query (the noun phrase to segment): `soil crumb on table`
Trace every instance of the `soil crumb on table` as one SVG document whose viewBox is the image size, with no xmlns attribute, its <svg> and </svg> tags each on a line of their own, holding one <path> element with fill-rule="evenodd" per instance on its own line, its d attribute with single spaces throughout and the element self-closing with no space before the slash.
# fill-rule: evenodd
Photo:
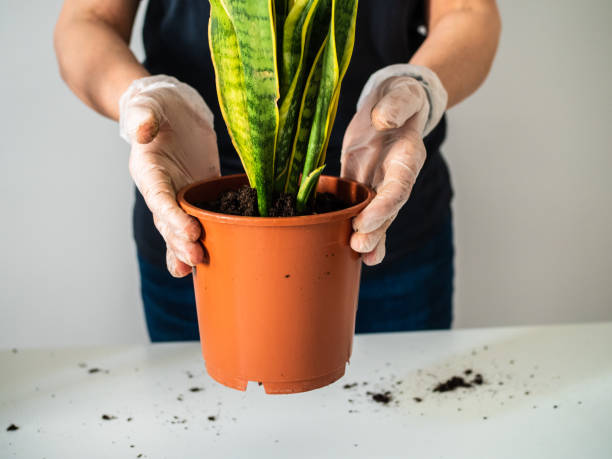
<svg viewBox="0 0 612 459">
<path fill-rule="evenodd" d="M 187 419 L 182 419 L 175 415 L 171 421 L 170 419 L 170 423 L 173 424 L 183 424 L 187 423 Z"/>
<path fill-rule="evenodd" d="M 205 390 L 201 387 L 193 387 L 188 390 L 191 392 L 199 392 Z"/>
<path fill-rule="evenodd" d="M 385 404 L 385 405 L 389 403 L 393 400 L 393 397 L 390 391 L 384 391 L 386 392 L 381 392 L 375 393 L 371 392 L 367 392 L 367 395 L 370 395 L 373 400 L 378 403 Z"/>
<path fill-rule="evenodd" d="M 104 414 L 100 417 L 104 420 L 112 420 L 116 419 L 116 416 L 112 415 Z"/>
<path fill-rule="evenodd" d="M 453 376 L 453 377 L 444 382 L 441 382 L 436 385 L 433 390 L 435 392 L 444 392 L 453 391 L 459 388 L 469 388 L 473 386 L 465 381 L 463 377 L 457 376 Z"/>
<path fill-rule="evenodd" d="M 214 421 L 216 420 L 216 416 L 208 416 L 207 420 L 208 419 L 210 421 Z"/>
<path fill-rule="evenodd" d="M 473 380 L 472 379 L 472 384 L 478 385 L 482 385 L 484 382 L 484 380 L 481 374 L 476 374 Z"/>
<path fill-rule="evenodd" d="M 440 392 L 440 393 L 453 391 L 462 388 L 471 388 L 475 385 L 481 385 L 484 383 L 484 379 L 480 373 L 477 373 L 471 381 L 468 381 L 461 376 L 453 376 L 449 379 L 445 381 L 439 383 L 431 390 L 434 392 Z M 465 374 L 471 374 L 473 370 L 466 370 Z"/>
<path fill-rule="evenodd" d="M 226 214 L 244 216 L 259 216 L 257 201 L 257 191 L 247 185 L 243 185 L 237 190 L 227 190 L 221 193 L 215 201 L 210 201 L 196 204 L 197 206 L 207 210 Z M 268 209 L 269 217 L 290 217 L 300 215 L 296 209 L 296 200 L 295 196 L 285 193 L 280 193 L 273 197 L 271 204 Z M 347 207 L 347 204 L 331 193 L 317 193 L 312 208 L 308 209 L 303 213 L 304 215 L 325 213 L 343 209 Z"/>
<path fill-rule="evenodd" d="M 355 387 L 359 384 L 356 382 L 353 383 L 345 384 L 343 386 L 344 389 L 350 389 Z"/>
<path fill-rule="evenodd" d="M 102 372 L 108 374 L 109 372 L 109 370 L 105 370 L 98 368 L 92 368 L 88 370 L 89 375 L 90 374 L 93 374 Z"/>
<path fill-rule="evenodd" d="M 18 426 L 14 424 L 10 424 L 6 429 L 7 432 L 15 431 L 19 430 L 19 426 Z"/>
</svg>

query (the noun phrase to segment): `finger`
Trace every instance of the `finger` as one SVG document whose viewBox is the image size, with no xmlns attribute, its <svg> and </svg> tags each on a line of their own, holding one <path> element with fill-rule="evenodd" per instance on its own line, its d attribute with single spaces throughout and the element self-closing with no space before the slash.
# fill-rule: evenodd
<svg viewBox="0 0 612 459">
<path fill-rule="evenodd" d="M 184 277 L 188 274 L 192 272 L 192 268 L 178 259 L 170 248 L 167 248 L 166 257 L 167 266 L 168 270 L 173 277 L 179 278 Z"/>
<path fill-rule="evenodd" d="M 130 106 L 129 109 L 127 123 L 127 131 L 130 138 L 141 144 L 146 144 L 152 142 L 159 131 L 160 119 L 154 110 L 147 106 L 143 106 L 136 103 Z"/>
<path fill-rule="evenodd" d="M 371 120 L 374 128 L 381 131 L 399 128 L 416 113 L 422 110 L 426 98 L 423 90 L 418 82 L 408 79 L 395 79 L 384 92 L 384 95 L 371 111 Z"/>
<path fill-rule="evenodd" d="M 399 138 L 392 146 L 383 162 L 384 174 L 383 181 L 377 190 L 377 194 L 371 202 L 353 221 L 354 230 L 361 233 L 368 233 L 379 227 L 388 219 L 397 213 L 409 198 L 411 191 L 425 159 L 425 150 L 422 141 L 409 136 Z"/>
<path fill-rule="evenodd" d="M 190 266 L 193 266 L 204 261 L 204 251 L 202 245 L 198 242 L 189 241 L 179 237 L 172 232 L 165 220 L 157 218 L 154 214 L 153 218 L 155 226 L 164 239 L 167 245 L 174 253 L 176 257 L 184 263 Z"/>
<path fill-rule="evenodd" d="M 385 243 L 386 241 L 386 237 L 384 234 L 383 236 L 375 248 L 370 252 L 366 254 L 362 255 L 362 260 L 366 265 L 371 266 L 381 263 L 384 258 L 386 251 Z"/>
<path fill-rule="evenodd" d="M 178 237 L 188 241 L 195 241 L 200 237 L 201 227 L 196 219 L 186 214 L 178 205 L 176 199 L 176 193 L 169 174 L 164 171 L 162 167 L 155 165 L 151 158 L 152 152 L 140 151 L 133 151 L 130 157 L 130 172 L 148 207 L 156 218 L 168 225 L 168 230 Z"/>
<path fill-rule="evenodd" d="M 378 228 L 368 233 L 362 233 L 356 232 L 352 234 L 350 241 L 351 248 L 357 252 L 362 253 L 368 253 L 375 249 L 375 248 L 386 233 L 387 230 L 395 218 L 394 216 L 385 222 Z"/>
</svg>

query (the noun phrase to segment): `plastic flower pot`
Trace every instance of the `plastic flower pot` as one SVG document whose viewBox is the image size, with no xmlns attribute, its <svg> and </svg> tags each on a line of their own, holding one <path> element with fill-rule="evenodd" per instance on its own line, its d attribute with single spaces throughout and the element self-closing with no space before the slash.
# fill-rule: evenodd
<svg viewBox="0 0 612 459">
<path fill-rule="evenodd" d="M 248 183 L 245 175 L 232 175 L 194 183 L 179 191 L 178 201 L 185 211 L 199 220 L 203 228 L 201 241 L 207 255 L 207 261 L 196 266 L 193 277 L 202 350 L 207 370 L 210 376 L 223 385 L 245 391 L 249 380 L 262 383 L 267 393 L 293 393 L 307 391 L 330 384 L 342 376 L 351 354 L 358 297 L 361 263 L 359 255 L 350 248 L 351 221 L 373 197 L 373 191 L 362 184 L 329 176 L 320 177 L 317 192 L 332 192 L 351 206 L 335 212 L 304 216 L 272 218 L 234 216 L 203 210 L 198 206 L 203 202 L 215 200 L 220 193 Z"/>
</svg>

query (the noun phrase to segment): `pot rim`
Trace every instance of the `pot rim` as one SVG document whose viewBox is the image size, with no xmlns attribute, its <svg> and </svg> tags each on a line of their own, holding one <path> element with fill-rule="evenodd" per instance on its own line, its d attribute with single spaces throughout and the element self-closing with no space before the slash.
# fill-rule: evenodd
<svg viewBox="0 0 612 459">
<path fill-rule="evenodd" d="M 283 226 L 301 226 L 319 224 L 334 221 L 344 220 L 355 216 L 370 203 L 375 194 L 371 187 L 353 180 L 333 176 L 323 175 L 320 177 L 348 183 L 355 183 L 357 186 L 365 189 L 367 193 L 366 199 L 357 204 L 341 210 L 319 214 L 288 217 L 258 217 L 240 216 L 220 213 L 202 209 L 192 204 L 185 199 L 185 194 L 191 189 L 206 183 L 221 180 L 234 179 L 238 177 L 246 177 L 246 174 L 231 174 L 233 175 L 220 176 L 197 181 L 183 187 L 177 194 L 177 200 L 182 209 L 188 214 L 197 218 L 220 223 L 248 226 L 272 226 L 276 227 Z"/>
</svg>

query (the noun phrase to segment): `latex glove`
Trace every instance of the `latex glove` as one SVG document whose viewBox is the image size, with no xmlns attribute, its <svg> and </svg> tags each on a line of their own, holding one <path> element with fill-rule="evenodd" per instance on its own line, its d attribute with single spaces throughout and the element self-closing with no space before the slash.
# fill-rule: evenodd
<svg viewBox="0 0 612 459">
<path fill-rule="evenodd" d="M 182 277 L 192 272 L 192 267 L 204 260 L 204 249 L 198 241 L 201 234 L 201 227 L 198 221 L 184 212 L 177 204 L 176 193 L 183 186 L 198 180 L 220 175 L 219 157 L 212 113 L 202 98 L 196 90 L 172 77 L 159 75 L 135 80 L 120 98 L 120 135 L 132 145 L 129 162 L 130 173 L 153 216 L 155 226 L 165 240 L 167 249 L 166 258 L 168 270 L 174 277 Z"/>
<path fill-rule="evenodd" d="M 341 158 L 341 176 L 371 185 L 377 193 L 373 200 L 353 221 L 354 232 L 349 243 L 354 250 L 361 253 L 363 262 L 368 265 L 376 265 L 384 259 L 386 231 L 408 199 L 414 184 L 426 158 L 426 150 L 422 139 L 441 119 L 447 104 L 447 95 L 440 81 L 432 71 L 423 67 L 406 64 L 400 64 L 383 68 L 371 76 L 361 94 L 357 107 L 357 111 L 350 123 L 344 137 Z"/>
</svg>

